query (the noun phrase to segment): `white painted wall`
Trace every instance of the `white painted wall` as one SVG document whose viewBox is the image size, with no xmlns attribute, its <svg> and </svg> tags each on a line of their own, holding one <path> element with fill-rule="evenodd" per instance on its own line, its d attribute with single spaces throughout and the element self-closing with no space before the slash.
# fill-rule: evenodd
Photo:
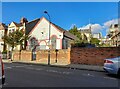
<svg viewBox="0 0 120 89">
<path fill-rule="evenodd" d="M 34 37 L 40 42 L 42 40 L 46 40 L 47 44 L 49 43 L 48 40 L 49 42 L 48 38 L 49 40 L 49 22 L 44 18 L 42 18 L 40 22 L 35 29 L 31 32 L 30 36 L 33 37 Z M 61 49 L 60 46 L 60 39 L 61 39 L 63 38 L 63 33 L 58 31 L 52 24 L 51 27 L 50 36 L 54 35 L 58 36 L 56 37 L 59 38 L 59 39 L 57 39 L 56 44 L 57 42 L 56 47 L 57 49 Z M 45 45 L 42 43 L 40 43 L 40 45 Z M 49 47 L 46 47 L 47 50 Z"/>
<path fill-rule="evenodd" d="M 87 37 L 88 42 L 90 42 L 91 36 L 91 34 L 89 33 L 85 33 L 85 34 Z"/>
<path fill-rule="evenodd" d="M 0 38 L 1 40 L 4 35 L 4 31 L 6 30 L 0 30 Z"/>
<path fill-rule="evenodd" d="M 1 45 L 1 44 L 5 44 L 4 43 L 3 41 L 0 41 L 0 47 L 0 52 L 4 51 L 3 50 L 3 45 Z"/>
<path fill-rule="evenodd" d="M 8 30 L 7 35 L 8 33 L 9 35 L 10 29 L 12 33 L 14 28 L 15 31 L 16 29 L 17 28 L 13 22 L 8 26 Z"/>
<path fill-rule="evenodd" d="M 57 46 L 56 44 L 56 49 L 61 49 L 60 45 L 61 47 L 61 43 L 62 44 L 60 39 L 58 39 L 56 40 Z"/>
<path fill-rule="evenodd" d="M 1 53 L 3 50 L 3 46 L 4 42 L 3 42 L 2 38 L 4 35 L 4 31 L 6 30 L 0 30 L 0 49 Z"/>
<path fill-rule="evenodd" d="M 100 34 L 99 33 L 97 34 L 93 34 L 93 38 L 101 39 L 100 38 Z"/>
</svg>

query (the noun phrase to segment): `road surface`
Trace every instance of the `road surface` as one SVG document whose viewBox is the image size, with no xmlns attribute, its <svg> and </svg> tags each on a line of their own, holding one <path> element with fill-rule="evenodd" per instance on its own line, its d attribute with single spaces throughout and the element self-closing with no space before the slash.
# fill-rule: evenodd
<svg viewBox="0 0 120 89">
<path fill-rule="evenodd" d="M 107 74 L 104 72 L 89 71 L 85 70 L 79 70 L 64 68 L 53 67 L 37 65 L 20 64 L 18 63 L 6 63 L 4 66 L 5 68 L 6 82 L 4 86 L 5 87 L 118 87 L 120 82 L 120 79 L 116 78 L 115 76 L 111 76 Z"/>
</svg>

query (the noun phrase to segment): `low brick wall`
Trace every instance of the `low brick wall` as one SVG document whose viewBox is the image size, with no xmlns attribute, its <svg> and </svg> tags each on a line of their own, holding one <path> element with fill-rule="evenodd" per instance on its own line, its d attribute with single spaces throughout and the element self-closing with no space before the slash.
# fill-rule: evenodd
<svg viewBox="0 0 120 89">
<path fill-rule="evenodd" d="M 50 64 L 55 64 L 56 62 L 60 64 L 70 64 L 70 49 L 66 49 L 64 50 L 57 50 L 59 51 L 51 50 L 50 53 Z M 37 61 L 41 63 L 46 63 L 44 64 L 48 63 L 48 50 L 41 50 L 37 52 L 36 53 L 36 61 Z"/>
<path fill-rule="evenodd" d="M 51 50 L 50 53 L 50 64 L 55 64 L 56 63 L 65 65 L 70 64 L 70 49 L 66 49 L 64 50 L 57 50 L 59 51 Z M 18 51 L 14 51 L 13 54 L 13 58 L 11 58 L 15 61 L 32 61 L 32 52 L 30 51 L 21 51 L 21 53 Z M 48 50 L 39 50 L 41 51 L 36 51 L 36 60 L 33 60 L 39 63 L 47 64 L 48 62 Z"/>
<path fill-rule="evenodd" d="M 25 61 L 23 60 L 27 61 L 31 61 L 32 59 L 32 54 L 31 56 L 32 52 L 30 51 L 21 51 L 21 61 Z"/>
<path fill-rule="evenodd" d="M 74 47 L 76 48 L 72 48 L 71 51 L 71 56 L 70 57 L 71 63 L 76 64 L 81 64 L 96 65 L 103 65 L 104 63 L 104 59 L 108 58 L 112 58 L 118 56 L 120 56 L 120 48 L 80 48 Z"/>
<path fill-rule="evenodd" d="M 71 52 L 70 49 L 60 50 L 59 50 L 56 52 L 55 50 L 51 50 L 50 53 L 50 62 L 51 64 L 55 64 L 57 60 L 58 65 L 59 64 L 64 64 L 62 65 L 66 64 L 65 65 L 72 63 L 73 64 L 81 64 L 96 65 L 103 65 L 104 63 L 104 59 L 108 58 L 117 57 L 115 56 L 120 56 L 120 50 L 119 50 L 120 48 L 78 48 L 74 47 L 76 48 L 71 48 Z M 21 51 L 21 55 L 19 52 L 20 51 L 14 51 L 13 54 L 13 58 L 11 58 L 15 61 L 32 61 L 32 52 L 30 51 Z M 48 62 L 48 50 L 39 50 L 41 51 L 37 51 L 36 54 L 36 60 L 33 60 L 39 63 L 42 63 L 47 64 Z"/>
<path fill-rule="evenodd" d="M 31 61 L 32 60 L 31 51 L 20 51 L 22 52 L 18 51 L 14 51 L 13 53 L 13 57 L 12 60 L 17 61 Z"/>
<path fill-rule="evenodd" d="M 19 51 L 13 51 L 12 54 L 12 60 L 19 61 L 20 59 L 20 55 Z"/>
</svg>

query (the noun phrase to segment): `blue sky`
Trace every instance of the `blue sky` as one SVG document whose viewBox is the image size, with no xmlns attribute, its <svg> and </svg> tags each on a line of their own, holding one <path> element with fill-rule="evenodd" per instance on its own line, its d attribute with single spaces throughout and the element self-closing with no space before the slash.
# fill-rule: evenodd
<svg viewBox="0 0 120 89">
<path fill-rule="evenodd" d="M 94 33 L 98 32 L 102 32 L 103 36 L 105 36 L 106 32 L 106 31 L 108 28 L 109 24 L 116 22 L 116 20 L 118 17 L 118 3 L 116 2 L 33 2 L 3 2 L 2 5 L 2 22 L 8 24 L 14 21 L 19 23 L 21 17 L 26 17 L 28 20 L 29 21 L 33 20 L 37 18 L 41 18 L 43 16 L 47 18 L 49 17 L 42 12 L 45 10 L 47 10 L 49 13 L 51 17 L 51 21 L 56 24 L 67 30 L 74 24 L 79 28 L 84 28 L 88 26 L 90 21 L 91 26 L 93 26 L 93 31 Z"/>
</svg>

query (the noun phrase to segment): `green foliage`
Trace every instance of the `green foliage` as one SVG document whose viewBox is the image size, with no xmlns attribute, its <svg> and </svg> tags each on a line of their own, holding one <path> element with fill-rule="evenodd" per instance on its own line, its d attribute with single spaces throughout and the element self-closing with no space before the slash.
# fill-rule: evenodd
<svg viewBox="0 0 120 89">
<path fill-rule="evenodd" d="M 85 47 L 86 46 L 85 43 L 77 41 L 73 44 L 72 43 L 72 47 Z"/>
<path fill-rule="evenodd" d="M 70 29 L 69 32 L 76 36 L 76 38 L 77 36 L 79 41 L 83 39 L 82 38 L 81 34 L 78 30 L 76 26 L 72 26 L 74 27 Z"/>
<path fill-rule="evenodd" d="M 9 35 L 4 36 L 3 39 L 6 43 L 7 44 L 12 47 L 12 51 L 14 48 L 15 47 L 18 45 L 24 46 L 23 45 L 24 40 L 26 40 L 30 37 L 24 35 L 23 31 L 15 30 L 17 31 L 15 31 L 11 33 L 9 33 Z"/>
<path fill-rule="evenodd" d="M 90 42 L 91 44 L 95 44 L 95 45 L 99 46 L 100 40 L 99 40 L 96 38 L 91 38 Z"/>
<path fill-rule="evenodd" d="M 7 50 L 5 50 L 1 53 L 3 54 L 7 54 Z"/>
<path fill-rule="evenodd" d="M 69 32 L 76 36 L 77 38 L 78 36 L 78 40 L 74 41 L 75 42 L 71 44 L 74 46 L 81 47 L 85 47 L 85 43 L 88 43 L 87 36 L 85 34 L 81 34 L 80 30 L 79 32 L 76 26 L 72 26 L 74 27 L 70 29 Z"/>
</svg>

